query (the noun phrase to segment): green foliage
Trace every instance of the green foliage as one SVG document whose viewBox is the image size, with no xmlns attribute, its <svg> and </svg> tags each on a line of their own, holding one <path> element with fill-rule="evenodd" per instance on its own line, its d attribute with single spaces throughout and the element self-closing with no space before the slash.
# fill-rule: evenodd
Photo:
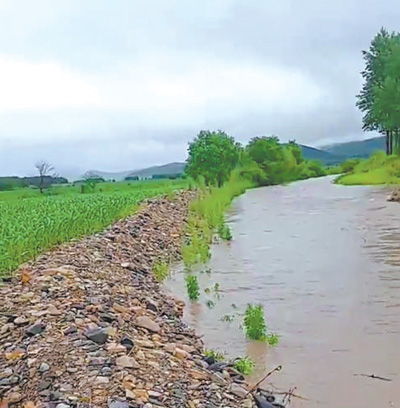
<svg viewBox="0 0 400 408">
<path fill-rule="evenodd" d="M 215 350 L 209 349 L 210 350 L 205 350 L 204 353 L 205 356 L 211 358 L 217 362 L 220 361 L 224 361 L 225 359 L 225 355 L 222 353 Z"/>
<path fill-rule="evenodd" d="M 293 140 L 285 145 L 280 144 L 278 138 L 274 137 L 257 137 L 252 139 L 246 147 L 246 151 L 253 164 L 247 162 L 246 167 L 242 171 L 243 177 L 252 177 L 252 180 L 259 185 L 271 185 L 284 183 L 296 180 L 322 176 L 327 174 L 325 170 L 320 162 L 315 160 L 303 160 L 301 149 Z"/>
<path fill-rule="evenodd" d="M 234 368 L 239 372 L 244 375 L 249 375 L 253 372 L 255 365 L 254 361 L 248 357 L 247 356 L 245 357 L 236 359 L 234 363 Z"/>
<path fill-rule="evenodd" d="M 239 146 L 232 137 L 228 136 L 224 131 L 208 131 L 202 130 L 193 142 L 189 144 L 187 164 L 185 173 L 197 180 L 201 175 L 208 186 L 212 185 L 220 186 L 229 179 L 231 171 L 234 169 L 239 159 Z"/>
<path fill-rule="evenodd" d="M 192 203 L 190 207 L 190 214 L 187 226 L 188 241 L 182 246 L 182 256 L 185 266 L 190 267 L 198 263 L 204 263 L 209 259 L 210 255 L 209 247 L 215 230 L 224 224 L 224 213 L 229 206 L 233 198 L 241 194 L 248 188 L 252 186 L 251 182 L 241 179 L 236 172 L 233 172 L 229 181 L 220 188 L 211 187 L 202 191 L 199 198 Z M 228 238 L 228 234 L 224 230 L 225 237 Z"/>
<path fill-rule="evenodd" d="M 370 158 L 358 161 L 358 162 L 349 173 L 343 175 L 336 179 L 336 183 L 346 185 L 369 185 L 392 184 L 400 184 L 400 157 L 396 155 L 387 156 L 384 152 L 377 152 L 370 157 Z"/>
<path fill-rule="evenodd" d="M 248 304 L 247 308 L 245 312 L 244 323 L 244 327 L 246 335 L 249 339 L 256 340 L 265 341 L 267 334 L 267 327 L 265 322 L 264 311 L 262 305 L 256 305 Z"/>
<path fill-rule="evenodd" d="M 267 335 L 266 340 L 270 346 L 274 346 L 278 344 L 279 342 L 279 336 L 276 334 L 272 333 Z"/>
<path fill-rule="evenodd" d="M 47 249 L 66 241 L 99 231 L 114 221 L 133 213 L 140 202 L 147 198 L 163 195 L 184 185 L 179 182 L 173 183 L 169 181 L 161 183 L 137 183 L 141 188 L 132 188 L 123 183 L 113 183 L 113 190 L 102 193 L 98 192 L 88 195 L 81 195 L 78 188 L 70 187 L 51 187 L 48 192 L 55 192 L 55 195 L 41 195 L 36 189 L 32 197 L 30 189 L 22 189 L 9 192 L 0 192 L 0 275 L 8 275 L 22 263 L 34 257 Z M 23 198 L 26 193 L 28 198 Z"/>
<path fill-rule="evenodd" d="M 193 275 L 187 275 L 185 278 L 187 291 L 189 299 L 193 301 L 197 300 L 200 296 L 200 289 L 197 277 Z"/>
<path fill-rule="evenodd" d="M 382 28 L 373 39 L 368 51 L 363 51 L 363 55 L 365 63 L 365 68 L 362 74 L 364 82 L 361 92 L 357 97 L 357 105 L 364 114 L 363 119 L 363 130 L 377 130 L 381 132 L 385 132 L 387 136 L 387 154 L 400 153 L 400 112 L 399 108 L 400 104 L 400 34 L 394 32 L 390 33 L 386 30 Z"/>
<path fill-rule="evenodd" d="M 152 268 L 153 275 L 154 275 L 157 281 L 161 282 L 165 280 L 168 277 L 169 273 L 169 266 L 167 262 L 163 261 L 158 261 L 160 262 L 155 263 Z"/>
<path fill-rule="evenodd" d="M 218 235 L 224 240 L 229 241 L 233 239 L 229 226 L 225 223 L 224 223 L 220 225 L 218 229 Z"/>
</svg>

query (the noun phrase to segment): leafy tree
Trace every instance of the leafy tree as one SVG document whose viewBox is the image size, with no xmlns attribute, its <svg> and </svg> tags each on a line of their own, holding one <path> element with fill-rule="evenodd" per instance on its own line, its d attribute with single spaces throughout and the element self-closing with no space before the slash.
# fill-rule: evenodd
<svg viewBox="0 0 400 408">
<path fill-rule="evenodd" d="M 240 146 L 234 139 L 222 131 L 208 131 L 202 130 L 192 143 L 189 144 L 187 164 L 185 170 L 187 174 L 195 179 L 204 178 L 206 185 L 216 185 L 221 186 L 229 177 L 232 171 L 238 163 L 240 152 Z"/>
<path fill-rule="evenodd" d="M 284 148 L 279 142 L 277 137 L 271 136 L 273 137 L 256 137 L 250 140 L 250 141 L 246 148 L 249 155 L 260 167 L 264 173 L 264 178 L 261 184 L 265 185 L 278 184 L 289 180 L 288 173 L 296 164 L 296 160 L 289 150 Z"/>
<path fill-rule="evenodd" d="M 364 114 L 363 119 L 363 130 L 377 130 L 381 132 L 385 132 L 387 137 L 386 150 L 388 154 L 392 154 L 392 148 L 393 142 L 392 137 L 393 131 L 397 134 L 398 127 L 396 118 L 397 114 L 393 110 L 394 106 L 399 106 L 397 102 L 398 88 L 397 84 L 398 70 L 398 64 L 396 55 L 398 54 L 399 34 L 395 33 L 389 33 L 383 27 L 372 41 L 368 51 L 363 51 L 363 56 L 365 63 L 365 68 L 362 72 L 364 83 L 361 91 L 357 96 L 357 105 Z"/>
</svg>

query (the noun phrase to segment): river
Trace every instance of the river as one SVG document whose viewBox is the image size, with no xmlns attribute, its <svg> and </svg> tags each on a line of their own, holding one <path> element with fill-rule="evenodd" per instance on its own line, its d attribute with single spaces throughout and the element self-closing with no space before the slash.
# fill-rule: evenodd
<svg viewBox="0 0 400 408">
<path fill-rule="evenodd" d="M 221 293 L 203 293 L 199 303 L 187 303 L 184 319 L 203 336 L 207 347 L 225 352 L 229 356 L 247 355 L 256 361 L 256 370 L 250 381 L 254 381 L 279 364 L 284 368 L 268 379 L 267 383 L 281 390 L 296 386 L 296 392 L 309 400 L 293 399 L 291 407 L 365 408 L 370 407 L 400 407 L 400 204 L 386 201 L 388 190 L 381 187 L 346 187 L 333 184 L 331 176 L 298 182 L 283 186 L 265 187 L 251 190 L 234 201 L 227 217 L 234 238 L 232 242 L 213 245 L 211 262 L 197 271 L 202 289 L 219 283 Z M 240 325 L 247 303 L 261 303 L 264 307 L 269 328 L 280 336 L 280 343 L 273 348 L 262 343 L 246 340 Z M 166 284 L 171 291 L 185 300 L 184 273 L 180 265 Z M 391 379 L 387 381 L 358 375 L 373 374 Z M 233 321 L 221 321 L 224 315 L 232 315 Z M 206 300 L 213 300 L 215 307 L 208 308 Z M 211 273 L 201 272 L 209 268 Z"/>
</svg>

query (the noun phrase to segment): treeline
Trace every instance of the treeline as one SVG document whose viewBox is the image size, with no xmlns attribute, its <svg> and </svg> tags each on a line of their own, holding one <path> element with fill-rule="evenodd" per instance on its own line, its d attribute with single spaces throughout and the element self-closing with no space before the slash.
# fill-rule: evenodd
<svg viewBox="0 0 400 408">
<path fill-rule="evenodd" d="M 293 141 L 282 145 L 277 137 L 255 137 L 244 147 L 232 137 L 221 131 L 201 131 L 193 142 L 189 144 L 186 174 L 197 180 L 203 180 L 206 185 L 222 186 L 230 177 L 234 170 L 238 172 L 241 177 L 249 180 L 259 186 L 279 184 L 306 178 L 322 176 L 327 173 L 319 161 L 303 159 L 301 148 Z"/>
<path fill-rule="evenodd" d="M 68 183 L 68 179 L 61 177 L 47 176 L 43 176 L 43 179 L 39 176 L 27 177 L 19 177 L 15 176 L 13 177 L 0 177 L 0 191 L 3 190 L 3 191 L 32 186 L 39 188 L 42 182 L 46 188 L 47 187 L 53 184 L 64 184 Z"/>
<path fill-rule="evenodd" d="M 364 80 L 364 84 L 361 91 L 357 97 L 357 105 L 364 114 L 363 119 L 363 130 L 369 130 L 378 131 L 386 135 L 386 150 L 387 154 L 400 153 L 400 33 L 394 32 L 390 33 L 386 30 L 382 28 L 373 39 L 368 51 L 363 51 L 363 57 L 365 61 L 365 68 L 362 74 Z"/>
</svg>

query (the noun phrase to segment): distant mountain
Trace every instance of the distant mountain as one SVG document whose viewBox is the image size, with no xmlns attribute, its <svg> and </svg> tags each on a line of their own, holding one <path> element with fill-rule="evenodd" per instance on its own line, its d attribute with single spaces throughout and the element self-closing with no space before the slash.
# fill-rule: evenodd
<svg viewBox="0 0 400 408">
<path fill-rule="evenodd" d="M 168 164 L 141 169 L 118 172 L 107 172 L 95 170 L 91 170 L 85 173 L 84 177 L 100 177 L 106 180 L 114 180 L 119 181 L 123 180 L 127 177 L 149 178 L 153 176 L 166 175 L 174 175 L 183 173 L 185 167 L 185 163 L 178 162 L 168 163 Z"/>
<path fill-rule="evenodd" d="M 345 156 L 347 158 L 351 157 L 366 158 L 376 151 L 383 150 L 384 152 L 386 148 L 385 141 L 385 137 L 377 137 L 359 141 L 355 141 L 343 143 L 338 143 L 322 147 L 323 150 L 332 154 Z"/>
<path fill-rule="evenodd" d="M 132 177 L 137 176 L 141 178 L 145 178 L 154 176 L 165 175 L 171 175 L 182 174 L 184 171 L 185 163 L 178 162 L 169 163 L 164 165 L 156 166 L 130 172 L 127 177 Z"/>
<path fill-rule="evenodd" d="M 321 161 L 324 165 L 334 165 L 342 162 L 347 159 L 345 156 L 331 152 L 304 145 L 299 145 L 302 150 L 303 157 L 308 160 L 317 160 Z"/>
</svg>

